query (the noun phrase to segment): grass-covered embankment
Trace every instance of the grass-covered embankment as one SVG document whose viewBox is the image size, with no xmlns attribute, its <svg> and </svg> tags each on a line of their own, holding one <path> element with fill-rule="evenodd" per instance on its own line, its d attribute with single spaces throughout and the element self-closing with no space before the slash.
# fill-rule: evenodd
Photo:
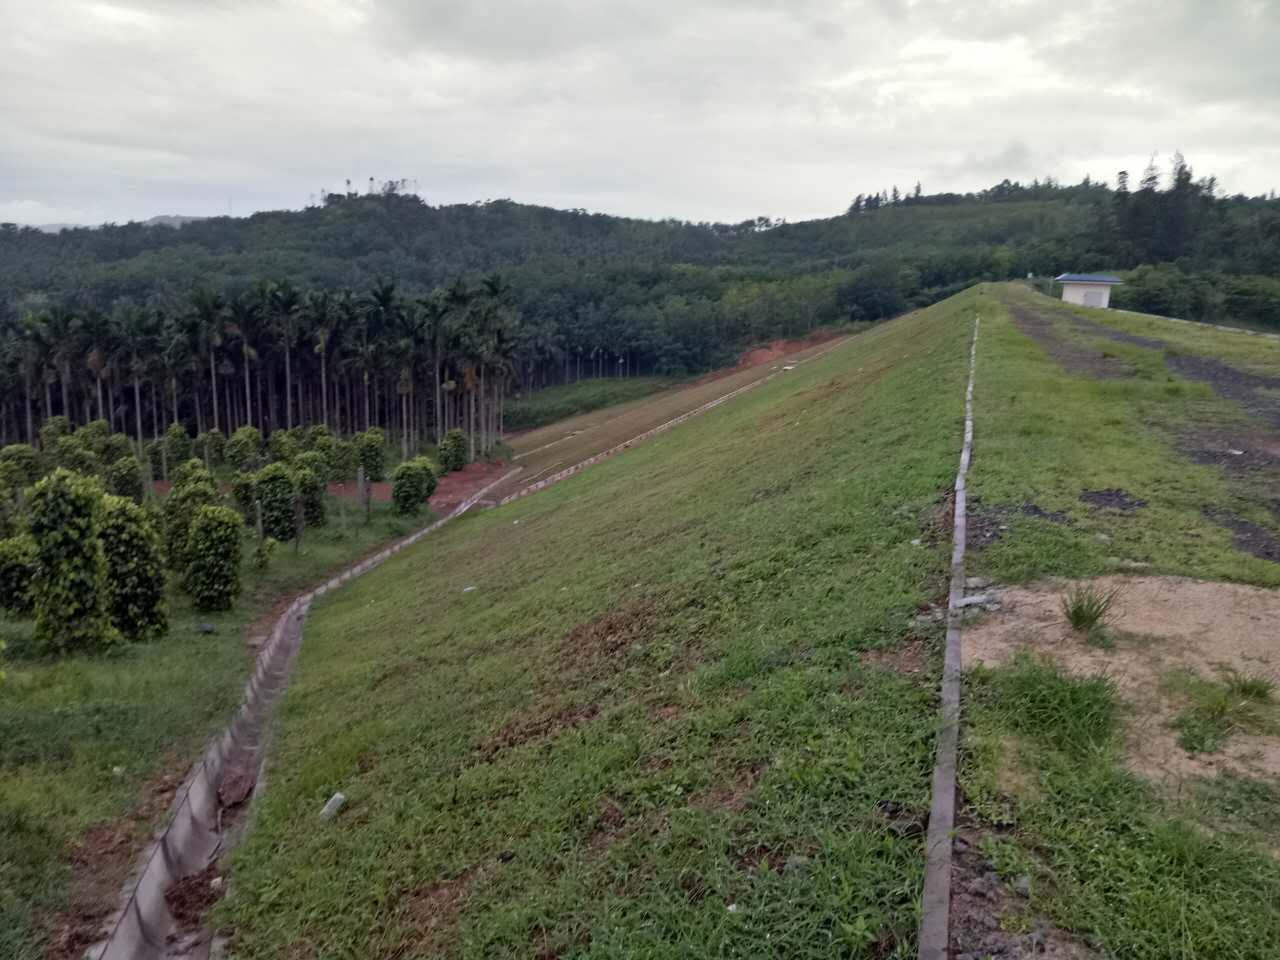
<svg viewBox="0 0 1280 960">
<path fill-rule="evenodd" d="M 1231 776 L 1192 781 L 1172 792 L 1130 770 L 1125 752 L 1143 748 L 1124 727 L 1145 722 L 1148 708 L 1107 677 L 1068 676 L 1048 661 L 1025 657 L 999 669 L 976 670 L 967 677 L 962 789 L 979 824 L 997 830 L 989 853 L 1006 879 L 1031 878 L 1026 910 L 997 917 L 1001 930 L 1032 929 L 1037 914 L 1068 930 L 1102 956 L 1155 960 L 1274 957 L 1280 938 L 1280 865 L 1275 858 L 1280 793 L 1266 780 Z M 1195 462 L 1189 447 L 1209 443 L 1214 431 L 1267 428 L 1206 384 L 1175 375 L 1167 366 L 1168 348 L 1115 342 L 1072 324 L 1072 314 L 1131 333 L 1168 340 L 1179 350 L 1260 367 L 1275 363 L 1273 347 L 1253 338 L 1093 311 L 1071 311 L 1015 288 L 995 288 L 1010 307 L 1036 310 L 1054 320 L 1051 336 L 1037 340 L 1004 315 L 984 324 L 979 359 L 971 523 L 999 538 L 969 551 L 969 569 L 1008 582 L 1135 571 L 1280 585 L 1280 564 L 1238 550 L 1214 511 L 1226 510 L 1274 531 L 1261 474 L 1231 473 L 1219 464 Z M 1082 492 L 1118 490 L 1145 505 L 1105 510 L 1081 500 Z M 1154 653 L 1159 636 L 1120 638 L 1121 646 Z M 1078 368 L 1070 374 L 1054 352 Z"/>
<path fill-rule="evenodd" d="M 648 376 L 621 378 L 592 378 L 529 392 L 507 402 L 504 408 L 504 428 L 509 431 L 533 429 L 559 421 L 614 405 L 640 399 L 669 387 L 674 382 L 668 378 Z"/>
<path fill-rule="evenodd" d="M 807 957 L 911 955 L 914 940 L 934 730 L 932 654 L 903 644 L 913 612 L 942 589 L 948 544 L 913 546 L 951 484 L 957 459 L 973 316 L 993 304 L 973 293 L 876 329 L 698 419 L 534 497 L 463 520 L 320 604 L 311 615 L 297 672 L 281 711 L 265 797 L 231 872 L 231 894 L 217 918 L 233 930 L 236 956 L 718 956 L 763 954 Z M 342 816 L 321 827 L 318 809 L 336 789 L 350 798 Z M 863 661 L 872 649 L 896 651 L 915 672 Z"/>
</svg>

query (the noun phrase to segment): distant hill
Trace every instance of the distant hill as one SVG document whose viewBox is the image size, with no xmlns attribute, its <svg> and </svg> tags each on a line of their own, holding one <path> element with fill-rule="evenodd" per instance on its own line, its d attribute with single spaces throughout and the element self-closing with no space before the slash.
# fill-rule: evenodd
<svg viewBox="0 0 1280 960">
<path fill-rule="evenodd" d="M 1196 318 L 1280 324 L 1280 202 L 1268 198 L 1215 197 L 1212 180 L 1195 181 L 1182 165 L 1163 189 L 1152 175 L 1133 193 L 1086 181 L 1078 185 L 1003 183 L 975 194 L 860 195 L 842 215 L 795 223 L 777 223 L 764 218 L 733 224 L 652 221 L 519 204 L 509 200 L 434 207 L 409 194 L 328 195 L 322 204 L 297 211 L 261 212 L 245 218 L 160 216 L 141 223 L 66 229 L 52 235 L 33 228 L 0 227 L 0 294 L 15 311 L 32 295 L 106 308 L 117 300 L 179 302 L 197 284 L 233 294 L 261 279 L 287 280 L 304 287 L 365 289 L 380 277 L 394 280 L 404 294 L 416 295 L 460 277 L 503 271 L 526 313 L 605 315 L 624 328 L 640 310 L 667 308 L 675 297 L 695 313 L 699 301 L 759 317 L 746 323 L 765 332 L 841 319 L 873 319 L 938 300 L 976 281 L 1051 276 L 1064 271 L 1131 270 L 1114 301 L 1119 305 Z M 729 287 L 737 287 L 737 300 L 723 301 Z M 789 312 L 797 317 L 780 325 L 777 315 Z"/>
</svg>

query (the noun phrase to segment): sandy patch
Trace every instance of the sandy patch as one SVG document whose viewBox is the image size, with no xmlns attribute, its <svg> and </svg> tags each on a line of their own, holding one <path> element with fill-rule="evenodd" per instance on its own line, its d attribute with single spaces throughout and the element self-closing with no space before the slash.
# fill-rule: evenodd
<svg viewBox="0 0 1280 960">
<path fill-rule="evenodd" d="M 1103 589 L 1121 588 L 1109 624 L 1116 639 L 1114 649 L 1092 648 L 1065 623 L 1060 600 L 1067 587 L 1065 580 L 998 590 L 1003 608 L 962 631 L 962 656 L 966 669 L 980 663 L 998 667 L 1022 649 L 1048 655 L 1075 675 L 1105 674 L 1111 678 L 1130 707 L 1126 718 L 1127 760 L 1133 770 L 1174 787 L 1188 777 L 1210 775 L 1225 768 L 1246 775 L 1280 776 L 1280 737 L 1234 733 L 1219 753 L 1192 755 L 1182 749 L 1170 724 L 1186 703 L 1164 683 L 1171 672 L 1184 668 L 1214 679 L 1226 668 L 1280 679 L 1280 591 L 1240 585 L 1160 576 L 1107 576 L 1091 582 Z"/>
</svg>

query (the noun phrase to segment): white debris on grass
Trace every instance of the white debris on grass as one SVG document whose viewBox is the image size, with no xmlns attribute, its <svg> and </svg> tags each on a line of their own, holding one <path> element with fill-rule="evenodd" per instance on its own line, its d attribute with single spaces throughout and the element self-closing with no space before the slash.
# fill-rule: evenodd
<svg viewBox="0 0 1280 960">
<path fill-rule="evenodd" d="M 343 807 L 346 801 L 345 795 L 341 792 L 337 792 L 330 798 L 324 806 L 320 815 L 322 820 L 332 820 Z"/>
</svg>

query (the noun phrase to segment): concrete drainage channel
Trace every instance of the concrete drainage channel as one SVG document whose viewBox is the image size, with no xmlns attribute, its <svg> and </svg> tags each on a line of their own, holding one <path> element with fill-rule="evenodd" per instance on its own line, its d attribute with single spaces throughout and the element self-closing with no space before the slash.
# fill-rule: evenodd
<svg viewBox="0 0 1280 960">
<path fill-rule="evenodd" d="M 269 639 L 260 652 L 238 712 L 223 733 L 212 742 L 195 765 L 175 800 L 166 826 L 147 850 L 123 892 L 121 907 L 108 922 L 105 940 L 85 952 L 90 960 L 150 960 L 170 956 L 198 957 L 209 955 L 208 937 L 183 938 L 166 900 L 166 893 L 178 882 L 199 872 L 214 862 L 224 843 L 223 810 L 243 800 L 248 789 L 256 782 L 274 704 L 286 686 L 301 640 L 301 625 L 314 599 L 373 569 L 473 507 L 484 495 L 519 472 L 519 467 L 474 494 L 439 521 L 395 543 L 295 599 L 275 623 Z"/>
<path fill-rule="evenodd" d="M 259 656 L 238 711 L 224 732 L 209 745 L 190 773 L 172 806 L 166 826 L 144 853 L 141 862 L 123 891 L 121 905 L 106 924 L 104 940 L 86 950 L 87 960 L 159 960 L 166 957 L 208 958 L 213 943 L 206 932 L 184 933 L 169 909 L 166 894 L 179 882 L 207 868 L 224 848 L 223 811 L 240 803 L 259 780 L 272 708 L 287 684 L 302 639 L 301 626 L 314 599 L 376 567 L 476 505 L 524 468 L 516 468 L 472 495 L 441 520 L 397 542 L 295 599 L 277 620 Z M 721 396 L 614 447 L 499 500 L 500 505 L 536 492 L 720 405 L 796 366 L 819 358 L 847 342 L 843 337 L 826 349 Z"/>
<path fill-rule="evenodd" d="M 980 319 L 975 317 L 970 356 L 970 366 L 966 397 L 963 445 L 954 490 L 954 522 L 943 673 L 940 693 L 939 726 L 932 782 L 932 800 L 926 840 L 926 858 L 918 945 L 920 960 L 946 960 L 950 955 L 950 913 L 952 860 L 955 822 L 957 755 L 960 719 L 961 653 L 960 629 L 965 602 L 965 569 L 967 477 L 972 455 L 974 386 Z"/>
</svg>

